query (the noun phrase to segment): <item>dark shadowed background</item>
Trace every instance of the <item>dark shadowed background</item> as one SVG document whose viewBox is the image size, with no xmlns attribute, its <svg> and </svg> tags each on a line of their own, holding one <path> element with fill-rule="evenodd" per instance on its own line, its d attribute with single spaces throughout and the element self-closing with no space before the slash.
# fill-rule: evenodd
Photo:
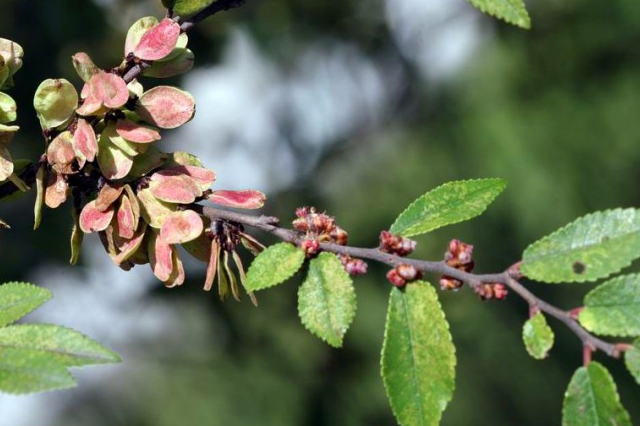
<svg viewBox="0 0 640 426">
<path fill-rule="evenodd" d="M 194 94 L 198 103 L 195 119 L 181 129 L 166 133 L 160 149 L 191 151 L 219 174 L 217 188 L 258 188 L 269 194 L 265 212 L 290 220 L 297 205 L 314 205 L 336 217 L 354 245 L 375 246 L 378 235 L 411 200 L 445 181 L 481 177 L 505 177 L 510 187 L 482 217 L 419 238 L 418 257 L 440 259 L 450 238 L 475 244 L 476 271 L 496 273 L 518 260 L 526 245 L 581 215 L 595 210 L 640 205 L 640 9 L 636 0 L 528 0 L 534 28 L 526 32 L 479 14 L 462 0 L 249 0 L 245 7 L 210 18 L 189 34 L 197 67 L 176 81 Z M 248 300 L 223 302 L 201 290 L 205 269 L 195 261 L 187 263 L 187 281 L 180 289 L 164 289 L 145 265 L 125 274 L 112 264 L 93 235 L 86 238 L 80 266 L 67 266 L 70 206 L 46 211 L 40 230 L 31 231 L 34 193 L 13 202 L 0 202 L 0 214 L 13 228 L 0 234 L 0 280 L 27 280 L 52 289 L 56 298 L 28 320 L 63 323 L 91 335 L 123 355 L 124 364 L 78 370 L 78 389 L 25 397 L 0 396 L 0 425 L 139 425 L 394 425 L 378 371 L 388 288 L 382 267 L 370 265 L 371 275 L 357 279 L 358 313 L 341 350 L 331 349 L 305 331 L 296 318 L 296 281 L 259 294 L 260 308 L 253 308 Z M 520 336 L 528 306 L 513 295 L 504 302 L 482 302 L 466 288 L 456 293 L 441 293 L 458 354 L 457 391 L 444 416 L 443 425 L 560 425 L 562 395 L 573 372 L 581 363 L 580 341 L 552 320 L 557 342 L 547 361 L 535 361 L 526 354 Z M 126 29 L 140 16 L 164 14 L 158 1 L 0 0 L 0 37 L 13 39 L 25 48 L 25 61 L 12 94 L 18 102 L 21 131 L 11 146 L 16 158 L 38 158 L 44 146 L 32 105 L 32 96 L 41 79 L 63 76 L 81 87 L 69 57 L 84 50 L 103 68 L 120 63 Z M 528 283 L 531 289 L 563 308 L 577 307 L 592 284 L 547 285 Z M 631 417 L 639 419 L 638 388 L 621 364 L 596 355 L 613 373 Z"/>
</svg>

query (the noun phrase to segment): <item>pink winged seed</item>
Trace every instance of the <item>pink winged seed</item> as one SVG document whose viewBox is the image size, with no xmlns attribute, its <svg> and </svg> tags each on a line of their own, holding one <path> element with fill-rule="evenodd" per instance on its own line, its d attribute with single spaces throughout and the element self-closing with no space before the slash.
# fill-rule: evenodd
<svg viewBox="0 0 640 426">
<path fill-rule="evenodd" d="M 110 224 L 115 212 L 111 205 L 106 211 L 101 211 L 96 208 L 96 201 L 94 200 L 84 206 L 80 214 L 79 221 L 81 230 L 86 233 L 88 233 L 105 230 Z"/>
<path fill-rule="evenodd" d="M 165 170 L 168 172 L 171 171 L 182 175 L 186 175 L 194 179 L 202 191 L 206 190 L 214 183 L 216 179 L 216 175 L 214 171 L 201 167 L 194 166 L 190 166 L 178 165 Z"/>
<path fill-rule="evenodd" d="M 158 235 L 154 233 L 148 244 L 148 249 L 150 265 L 154 273 L 159 280 L 165 282 L 169 279 L 173 270 L 173 251 L 172 247 L 161 239 Z"/>
<path fill-rule="evenodd" d="M 180 25 L 170 19 L 166 18 L 159 23 L 144 33 L 133 52 L 135 56 L 143 60 L 150 60 L 152 61 L 161 59 L 169 55 L 175 47 L 180 35 Z"/>
<path fill-rule="evenodd" d="M 136 111 L 142 119 L 161 128 L 168 129 L 176 128 L 189 121 L 193 116 L 195 112 L 195 100 L 189 93 L 170 86 L 157 86 L 144 93 L 139 99 Z"/>
<path fill-rule="evenodd" d="M 166 216 L 160 231 L 160 238 L 168 244 L 178 244 L 194 240 L 200 236 L 204 229 L 203 223 L 201 217 L 196 213 L 190 210 L 176 211 Z"/>
<path fill-rule="evenodd" d="M 266 197 L 262 192 L 255 190 L 240 190 L 236 191 L 230 190 L 216 190 L 206 197 L 208 200 L 214 203 L 229 207 L 247 209 L 256 209 L 261 208 L 264 204 Z"/>
<path fill-rule="evenodd" d="M 130 142 L 139 143 L 150 143 L 161 139 L 160 133 L 151 127 L 140 125 L 128 120 L 121 119 L 117 121 L 116 130 L 119 136 Z"/>
<path fill-rule="evenodd" d="M 87 161 L 91 162 L 95 160 L 95 157 L 98 151 L 98 146 L 95 132 L 90 124 L 85 119 L 79 119 L 76 130 L 74 134 L 74 144 L 76 149 L 85 157 Z"/>
<path fill-rule="evenodd" d="M 202 191 L 199 187 L 194 179 L 189 176 L 167 170 L 163 170 L 152 175 L 149 188 L 154 196 L 159 200 L 171 203 L 184 204 L 189 204 L 195 201 L 196 197 L 202 196 Z"/>
<path fill-rule="evenodd" d="M 131 203 L 127 195 L 123 195 L 121 199 L 120 205 L 117 211 L 116 217 L 118 225 L 119 235 L 125 239 L 129 239 L 133 238 L 137 224 L 135 221 L 134 215 Z"/>
</svg>

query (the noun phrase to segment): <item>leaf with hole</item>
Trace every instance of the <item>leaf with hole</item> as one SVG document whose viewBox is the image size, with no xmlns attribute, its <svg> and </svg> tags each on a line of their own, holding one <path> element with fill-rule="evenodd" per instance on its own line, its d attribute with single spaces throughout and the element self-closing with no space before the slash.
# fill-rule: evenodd
<svg viewBox="0 0 640 426">
<path fill-rule="evenodd" d="M 536 280 L 549 283 L 594 281 L 619 271 L 640 256 L 640 210 L 632 209 L 618 209 L 598 212 L 581 217 L 562 228 L 530 245 L 524 252 L 521 270 L 526 277 Z"/>
</svg>

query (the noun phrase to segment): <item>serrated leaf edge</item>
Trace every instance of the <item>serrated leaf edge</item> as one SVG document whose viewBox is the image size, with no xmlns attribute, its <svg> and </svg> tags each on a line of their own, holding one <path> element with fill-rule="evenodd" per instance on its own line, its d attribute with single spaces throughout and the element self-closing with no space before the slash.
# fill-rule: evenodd
<svg viewBox="0 0 640 426">
<path fill-rule="evenodd" d="M 451 395 L 449 397 L 445 402 L 445 406 L 440 412 L 440 420 L 446 408 L 453 398 L 453 391 L 455 391 L 455 374 L 457 363 L 457 352 L 455 344 L 453 342 L 450 326 L 434 287 L 430 282 L 423 280 L 407 284 L 412 285 L 418 283 L 422 283 L 431 287 L 436 297 L 436 302 L 439 307 L 439 312 L 444 321 L 447 330 L 448 340 L 453 350 L 453 363 L 452 367 L 454 371 L 454 388 Z M 393 411 L 393 407 L 391 403 L 391 397 L 385 378 L 385 371 L 383 362 L 384 360 L 384 354 L 387 343 L 388 327 L 389 318 L 392 292 L 395 290 L 404 291 L 396 288 L 392 288 L 389 297 L 387 310 L 387 314 L 385 317 L 385 325 L 384 329 L 383 342 L 380 359 L 380 371 L 386 395 Z M 412 345 L 412 365 L 415 369 L 415 358 L 413 355 L 414 350 Z M 403 304 L 406 313 L 406 304 L 403 299 Z M 394 411 L 394 419 L 398 420 Z M 409 329 L 411 336 L 413 336 L 411 329 Z M 422 412 L 422 405 L 419 410 Z"/>
<path fill-rule="evenodd" d="M 440 185 L 421 195 L 408 205 L 396 218 L 396 219 L 390 227 L 390 232 L 407 237 L 422 235 L 440 228 L 462 222 L 473 218 L 479 216 L 486 211 L 489 206 L 506 188 L 508 183 L 505 179 L 499 178 L 481 178 L 475 179 L 450 181 Z M 451 222 L 431 229 L 427 231 L 416 234 L 403 234 L 407 230 L 392 231 L 394 226 L 405 213 L 419 203 L 422 199 L 435 191 L 454 184 L 459 184 L 471 182 L 479 182 L 481 181 L 496 181 L 502 183 L 502 187 L 491 200 L 489 200 L 485 208 L 475 214 L 461 219 L 457 221 Z M 412 228 L 408 228 L 409 231 Z"/>
<path fill-rule="evenodd" d="M 264 290 L 275 286 L 283 283 L 291 278 L 296 275 L 297 272 L 301 269 L 304 264 L 305 256 L 303 256 L 298 269 L 297 269 L 285 278 L 279 281 L 264 287 L 257 288 L 253 288 L 248 285 L 246 286 L 246 290 L 252 292 Z M 301 249 L 290 243 L 285 242 L 281 243 L 275 244 L 266 248 L 261 254 L 264 253 L 273 247 L 275 247 L 281 244 L 287 244 L 292 246 L 303 253 L 305 253 Z M 247 270 L 247 284 L 249 284 L 249 275 L 251 268 L 251 264 Z M 252 263 L 253 264 L 258 257 L 256 257 Z"/>
<path fill-rule="evenodd" d="M 67 355 L 90 360 L 100 359 L 101 360 L 79 365 L 72 364 L 68 365 L 61 363 L 60 364 L 67 368 L 79 368 L 87 366 L 96 365 L 118 363 L 122 361 L 119 355 L 114 351 L 104 346 L 92 338 L 72 328 L 55 324 L 43 323 L 29 323 L 27 324 L 19 324 L 2 327 L 3 329 L 36 327 L 38 326 L 51 327 L 68 331 L 75 333 L 94 344 L 96 344 L 106 352 L 113 356 L 113 359 L 106 358 L 102 356 L 98 357 L 86 355 L 82 353 L 66 352 L 54 350 L 40 349 L 21 345 L 12 347 L 25 349 L 47 353 L 56 353 L 63 356 Z M 2 343 L 0 341 L 0 347 L 2 347 Z"/>
<path fill-rule="evenodd" d="M 340 335 L 338 343 L 336 344 L 315 333 L 304 320 L 301 314 L 300 309 L 300 305 L 298 301 L 297 312 L 298 310 L 298 316 L 306 330 L 324 342 L 335 348 L 341 348 L 343 344 L 346 333 L 355 319 L 355 315 L 357 311 L 357 299 L 355 296 L 355 288 L 353 288 L 353 281 L 346 271 L 343 268 L 342 270 L 349 280 L 353 291 L 354 297 L 354 309 L 352 314 L 348 320 L 346 324 L 346 328 L 345 332 Z M 303 286 L 306 281 L 306 277 L 305 280 L 300 286 L 298 290 Z M 336 258 L 337 260 L 337 255 L 334 255 Z M 330 328 L 335 329 L 333 326 Z"/>
<path fill-rule="evenodd" d="M 488 8 L 482 5 L 474 3 L 473 0 L 467 0 L 471 5 L 480 11 L 490 16 L 503 21 L 510 24 L 517 26 L 524 29 L 531 29 L 531 20 L 528 12 L 523 1 L 522 4 L 522 10 L 517 6 L 511 4 L 507 1 L 504 2 L 513 10 L 516 11 L 516 15 L 523 11 L 526 17 L 522 23 L 516 20 L 507 19 L 505 16 L 501 16 Z"/>
<path fill-rule="evenodd" d="M 555 341 L 555 335 L 553 331 L 546 320 L 546 318 L 541 312 L 537 312 L 534 316 L 530 318 L 524 323 L 522 335 L 524 344 L 527 352 L 531 357 L 537 360 L 541 360 L 545 359 L 548 355 L 551 348 L 552 348 Z M 542 357 L 539 357 L 534 354 L 527 339 L 525 339 L 525 328 L 528 324 L 532 324 L 533 319 L 540 314 L 544 321 L 544 325 L 549 332 L 551 336 L 551 341 L 549 346 Z"/>
<path fill-rule="evenodd" d="M 526 253 L 542 242 L 563 231 L 577 222 L 593 216 L 620 211 L 636 211 L 637 214 L 640 214 L 640 209 L 630 208 L 617 208 L 615 209 L 608 209 L 590 213 L 579 217 L 563 226 L 562 227 L 530 244 L 523 252 L 522 260 L 520 269 L 524 276 L 540 282 L 554 284 L 568 282 L 561 279 L 543 280 L 533 277 L 527 275 L 525 270 L 526 268 Z M 575 283 L 594 282 L 599 280 L 606 279 L 626 268 L 632 264 L 635 259 L 633 259 L 622 265 L 617 271 L 613 271 L 606 275 L 598 278 L 586 279 L 587 278 L 578 277 L 570 282 Z M 546 257 L 555 257 L 553 256 L 543 256 Z"/>
</svg>

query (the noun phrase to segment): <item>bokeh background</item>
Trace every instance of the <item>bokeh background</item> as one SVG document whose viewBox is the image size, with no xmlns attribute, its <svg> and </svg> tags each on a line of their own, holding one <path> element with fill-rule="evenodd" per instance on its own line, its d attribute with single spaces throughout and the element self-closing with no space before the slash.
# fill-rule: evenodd
<svg viewBox="0 0 640 426">
<path fill-rule="evenodd" d="M 265 212 L 289 219 L 297 205 L 313 205 L 336 216 L 354 245 L 375 246 L 379 234 L 411 200 L 447 180 L 499 176 L 509 181 L 509 188 L 482 217 L 420 237 L 418 256 L 437 260 L 453 236 L 475 245 L 477 271 L 497 272 L 517 261 L 526 245 L 579 216 L 595 210 L 640 204 L 640 8 L 635 0 L 529 0 L 534 29 L 526 32 L 485 17 L 461 0 L 251 0 L 242 8 L 208 19 L 190 34 L 190 46 L 196 54 L 196 68 L 176 82 L 194 94 L 199 105 L 194 120 L 180 130 L 165 133 L 161 148 L 192 151 L 219 174 L 218 188 L 259 188 L 269 195 Z M 33 193 L 0 205 L 1 215 L 13 228 L 0 234 L 0 280 L 28 280 L 53 290 L 55 298 L 27 320 L 62 323 L 87 333 L 122 354 L 123 364 L 77 370 L 78 389 L 31 396 L 0 396 L 0 425 L 139 425 L 394 425 L 379 374 L 379 358 L 389 286 L 379 265 L 370 265 L 371 274 L 356 281 L 359 310 L 342 350 L 331 349 L 305 331 L 296 319 L 296 281 L 259 294 L 259 309 L 246 300 L 222 302 L 201 290 L 205 269 L 195 261 L 187 263 L 188 281 L 181 288 L 165 290 L 146 266 L 124 273 L 112 264 L 93 235 L 86 238 L 80 266 L 68 266 L 69 206 L 46 212 L 41 229 L 31 232 Z M 519 335 L 528 307 L 514 295 L 505 302 L 482 302 L 469 290 L 441 294 L 458 352 L 457 391 L 443 418 L 443 425 L 560 425 L 562 396 L 573 371 L 582 363 L 579 340 L 553 320 L 557 343 L 546 362 L 535 361 L 526 355 Z M 18 100 L 21 132 L 11 145 L 15 157 L 36 158 L 44 150 L 31 98 L 41 79 L 63 76 L 80 85 L 69 60 L 73 53 L 86 50 L 101 67 L 115 66 L 121 60 L 125 31 L 138 17 L 164 14 L 156 0 L 0 0 L 0 36 L 15 40 L 25 48 L 25 63 L 12 94 Z M 547 285 L 528 283 L 531 289 L 561 307 L 576 307 L 592 285 Z M 638 388 L 621 364 L 596 355 L 616 376 L 622 399 L 634 419 L 639 419 Z"/>
</svg>

